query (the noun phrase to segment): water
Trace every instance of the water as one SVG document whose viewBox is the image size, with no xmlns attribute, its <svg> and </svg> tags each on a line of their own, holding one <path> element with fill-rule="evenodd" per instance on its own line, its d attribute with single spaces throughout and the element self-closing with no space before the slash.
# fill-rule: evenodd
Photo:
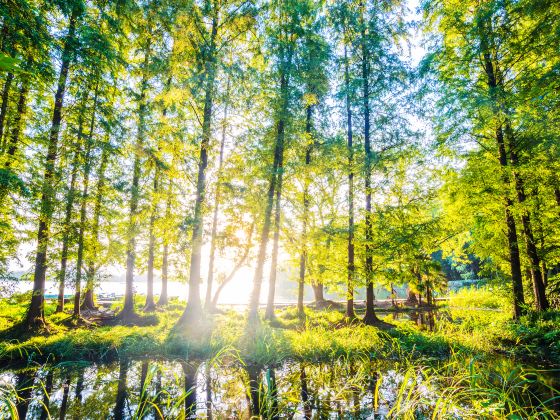
<svg viewBox="0 0 560 420">
<path fill-rule="evenodd" d="M 428 417 L 437 405 L 447 378 L 429 378 L 421 366 L 404 368 L 396 361 L 338 359 L 332 362 L 312 364 L 293 361 L 272 367 L 245 364 L 239 361 L 122 360 L 113 364 L 66 363 L 13 369 L 0 374 L 0 386 L 3 391 L 4 418 L 8 417 L 6 399 L 13 403 L 21 418 L 33 419 L 48 418 L 47 413 L 53 418 L 94 419 L 115 418 L 175 419 L 179 418 L 246 419 L 259 415 L 263 418 L 296 418 L 300 419 L 347 418 L 383 418 L 389 414 L 415 413 L 416 418 Z M 470 418 L 468 409 L 459 404 L 449 409 L 452 418 Z M 546 398 L 547 390 L 543 387 L 540 391 Z M 404 383 L 408 384 L 402 392 Z M 400 405 L 399 411 L 393 411 Z"/>
</svg>

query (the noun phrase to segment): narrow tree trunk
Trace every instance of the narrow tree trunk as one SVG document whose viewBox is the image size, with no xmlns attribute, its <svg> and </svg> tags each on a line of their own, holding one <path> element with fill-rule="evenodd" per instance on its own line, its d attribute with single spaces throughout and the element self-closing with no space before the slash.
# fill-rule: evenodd
<svg viewBox="0 0 560 420">
<path fill-rule="evenodd" d="M 347 296 L 346 315 L 348 319 L 354 319 L 356 316 L 354 310 L 354 288 L 355 266 L 354 237 L 354 156 L 353 143 L 352 120 L 352 114 L 350 94 L 350 85 L 349 68 L 347 50 L 346 32 L 345 31 L 344 54 L 345 78 L 347 126 L 347 140 L 348 162 L 348 233 L 347 256 Z"/>
<path fill-rule="evenodd" d="M 372 204 L 371 206 L 372 194 L 371 176 L 373 155 L 372 156 L 370 133 L 370 114 L 369 91 L 369 52 L 367 47 L 366 32 L 365 24 L 362 11 L 361 22 L 361 34 L 362 62 L 363 96 L 364 130 L 365 166 L 365 195 L 366 199 L 365 208 L 365 264 L 366 296 L 366 312 L 363 320 L 366 325 L 372 325 L 378 321 L 374 308 L 373 269 L 373 262 L 371 242 L 373 238 L 372 213 Z"/>
<path fill-rule="evenodd" d="M 163 243 L 162 268 L 162 280 L 161 291 L 157 306 L 163 306 L 168 304 L 168 270 L 169 242 L 166 236 L 164 234 Z M 172 182 L 170 178 L 169 183 L 167 194 L 166 211 L 165 216 L 166 220 L 169 220 L 170 214 L 171 202 L 172 186 Z"/>
<path fill-rule="evenodd" d="M 212 227 L 210 252 L 205 301 L 205 309 L 207 310 L 211 309 L 212 289 L 213 285 L 216 242 L 218 218 L 221 194 L 221 182 L 226 135 L 228 112 L 230 88 L 230 80 L 228 76 L 226 91 L 226 100 L 224 108 L 224 113 L 220 146 L 215 195 L 215 201 L 214 205 Z"/>
<path fill-rule="evenodd" d="M 95 260 L 98 256 L 99 248 L 99 230 L 101 211 L 103 202 L 103 198 L 109 154 L 109 147 L 105 144 L 101 153 L 101 161 L 98 169 L 96 190 L 94 204 L 94 209 L 92 231 L 92 248 L 89 256 L 86 286 L 82 306 L 82 310 L 95 310 L 96 308 L 94 297 L 94 284 L 97 266 Z"/>
<path fill-rule="evenodd" d="M 47 263 L 47 254 L 50 226 L 53 212 L 54 194 L 53 178 L 54 178 L 60 128 L 62 119 L 62 111 L 68 73 L 73 56 L 75 39 L 76 23 L 78 18 L 79 8 L 74 6 L 69 22 L 68 34 L 65 39 L 61 65 L 55 97 L 53 113 L 47 151 L 41 198 L 41 202 L 37 240 L 37 250 L 35 260 L 34 281 L 31 301 L 24 323 L 27 327 L 35 329 L 44 325 L 44 297 Z"/>
<path fill-rule="evenodd" d="M 280 111 L 276 125 L 276 138 L 272 171 L 267 196 L 267 201 L 265 209 L 263 228 L 262 227 L 259 249 L 253 283 L 253 288 L 249 304 L 249 321 L 253 322 L 258 319 L 258 312 L 264 265 L 271 224 L 272 209 L 274 202 L 274 197 L 276 190 L 281 182 L 281 175 L 283 163 L 284 142 L 285 132 L 285 119 L 287 110 L 288 82 L 286 70 L 282 65 L 280 72 L 280 86 L 281 102 Z M 270 306 L 274 307 L 275 287 L 276 276 L 269 278 L 269 289 L 267 303 L 267 311 Z M 291 63 L 291 57 L 288 62 Z"/>
<path fill-rule="evenodd" d="M 304 317 L 304 307 L 303 303 L 307 255 L 307 236 L 309 205 L 309 168 L 311 161 L 312 145 L 313 147 L 312 136 L 312 115 L 313 109 L 312 105 L 308 105 L 306 111 L 306 126 L 305 131 L 306 135 L 305 164 L 303 200 L 302 240 L 302 247 L 300 255 L 299 280 L 298 291 L 298 301 L 297 310 L 300 317 Z"/>
<path fill-rule="evenodd" d="M 218 28 L 217 10 L 214 10 L 208 55 L 205 58 L 205 96 L 202 127 L 202 137 L 201 142 L 198 169 L 196 195 L 192 239 L 192 244 L 189 275 L 189 285 L 187 305 L 179 322 L 183 322 L 200 317 L 201 313 L 200 285 L 201 277 L 201 255 L 203 240 L 203 209 L 205 201 L 206 179 L 206 170 L 208 163 L 208 151 L 211 134 L 211 126 L 216 66 L 216 39 Z"/>
<path fill-rule="evenodd" d="M 155 310 L 155 306 L 153 289 L 154 275 L 154 265 L 155 243 L 155 234 L 154 230 L 157 211 L 157 200 L 159 176 L 159 171 L 156 165 L 154 176 L 153 187 L 152 207 L 149 224 L 149 237 L 148 260 L 147 285 L 147 293 L 144 311 L 151 311 Z"/>
<path fill-rule="evenodd" d="M 72 231 L 72 220 L 76 190 L 76 185 L 78 168 L 80 157 L 83 135 L 83 120 L 88 94 L 86 93 L 80 112 L 78 126 L 78 135 L 74 147 L 74 155 L 71 164 L 71 168 L 70 181 L 66 198 L 65 216 L 63 224 L 63 230 L 61 256 L 59 275 L 59 284 L 57 305 L 56 312 L 64 312 L 64 299 L 66 275 L 70 242 L 70 238 Z"/>
<path fill-rule="evenodd" d="M 140 197 L 140 189 L 139 184 L 141 173 L 141 157 L 145 143 L 145 137 L 147 109 L 146 99 L 148 87 L 148 68 L 150 60 L 151 50 L 149 39 L 144 51 L 144 60 L 142 68 L 142 78 L 140 92 L 138 111 L 138 129 L 134 151 L 133 175 L 131 187 L 127 244 L 126 251 L 126 281 L 124 306 L 118 317 L 124 318 L 131 317 L 135 314 L 134 303 L 134 292 L 133 288 L 136 253 L 136 237 L 138 234 L 138 209 Z"/>
<path fill-rule="evenodd" d="M 273 243 L 271 259 L 267 305 L 265 314 L 265 318 L 271 320 L 275 318 L 274 311 L 275 292 L 276 286 L 279 245 L 279 240 L 281 217 L 281 201 L 283 174 L 283 156 L 279 160 L 277 176 L 275 206 L 274 228 L 273 239 Z"/>
<path fill-rule="evenodd" d="M 78 237 L 78 245 L 76 269 L 76 278 L 74 304 L 73 318 L 78 320 L 81 316 L 80 309 L 82 272 L 84 257 L 84 237 L 86 226 L 86 218 L 87 204 L 89 196 L 89 179 L 91 168 L 91 154 L 93 146 L 93 133 L 95 125 L 95 121 L 98 99 L 98 85 L 95 92 L 87 142 L 84 163 L 85 163 L 83 177 L 83 190 L 81 200 L 81 204 Z"/>
<path fill-rule="evenodd" d="M 543 274 L 541 270 L 541 260 L 538 253 L 533 231 L 529 212 L 523 208 L 521 218 L 525 238 L 527 255 L 529 259 L 530 267 L 530 273 L 534 292 L 536 311 L 545 311 L 550 307 L 546 296 L 545 285 L 543 279 Z M 518 202 L 522 206 L 525 204 L 526 196 L 523 179 L 516 169 L 519 163 L 517 154 L 513 148 L 514 144 L 512 128 L 510 127 L 508 122 L 506 122 L 506 135 L 509 139 L 510 157 L 510 161 L 513 168 L 513 174 Z"/>
</svg>

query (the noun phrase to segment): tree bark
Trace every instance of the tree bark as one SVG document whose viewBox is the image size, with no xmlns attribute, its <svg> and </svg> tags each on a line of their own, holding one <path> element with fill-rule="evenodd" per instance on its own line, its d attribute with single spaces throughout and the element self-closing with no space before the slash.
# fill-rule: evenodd
<svg viewBox="0 0 560 420">
<path fill-rule="evenodd" d="M 2 102 L 0 106 L 0 143 L 2 146 L 2 152 L 5 148 L 4 146 L 5 142 L 3 134 L 4 134 L 4 131 L 9 100 L 11 86 L 15 75 L 11 72 L 9 72 L 6 77 L 6 78 L 2 92 Z"/>
<path fill-rule="evenodd" d="M 276 285 L 279 245 L 279 239 L 281 219 L 281 199 L 283 175 L 283 155 L 279 160 L 275 196 L 276 194 L 275 203 L 274 230 L 273 235 L 273 244 L 271 258 L 271 263 L 269 281 L 269 286 L 267 304 L 265 314 L 265 318 L 270 320 L 274 319 L 274 305 Z"/>
<path fill-rule="evenodd" d="M 346 30 L 344 36 L 344 65 L 345 77 L 347 129 L 348 174 L 348 232 L 347 255 L 347 294 L 346 317 L 353 320 L 356 316 L 354 310 L 354 288 L 355 266 L 354 235 L 354 167 L 353 133 L 352 130 L 352 114 L 350 94 L 350 83 L 347 47 Z"/>
<path fill-rule="evenodd" d="M 537 311 L 545 311 L 550 307 L 546 296 L 545 285 L 543 278 L 543 274 L 541 270 L 541 260 L 538 253 L 533 231 L 530 214 L 526 209 L 523 209 L 521 216 L 522 225 L 525 238 L 527 255 L 529 259 L 530 267 L 530 273 L 532 281 L 535 300 L 535 306 Z M 508 139 L 510 154 L 510 160 L 513 170 L 513 175 L 518 202 L 522 207 L 526 200 L 526 196 L 523 179 L 516 169 L 519 163 L 517 154 L 514 149 L 513 130 L 506 120 L 505 134 Z"/>
<path fill-rule="evenodd" d="M 203 240 L 203 209 L 205 202 L 206 178 L 206 170 L 208 163 L 208 151 L 211 134 L 212 110 L 213 104 L 216 67 L 216 40 L 218 29 L 218 23 L 217 10 L 214 10 L 209 45 L 209 51 L 205 58 L 205 95 L 202 128 L 202 137 L 201 141 L 198 168 L 196 195 L 192 240 L 192 245 L 190 263 L 189 282 L 187 306 L 179 322 L 185 322 L 200 317 L 202 308 L 200 296 L 201 266 L 201 255 Z"/>
<path fill-rule="evenodd" d="M 37 250 L 35 260 L 34 280 L 32 296 L 24 323 L 29 329 L 36 329 L 45 325 L 44 312 L 44 297 L 47 263 L 47 252 L 50 233 L 49 232 L 53 213 L 54 195 L 53 177 L 54 178 L 60 128 L 62 119 L 62 109 L 69 69 L 74 55 L 76 25 L 80 10 L 76 5 L 72 11 L 69 21 L 68 33 L 65 39 L 61 65 L 55 97 L 51 127 L 49 135 L 42 190 L 39 223 L 37 237 Z"/>
<path fill-rule="evenodd" d="M 313 144 L 312 137 L 312 120 L 313 106 L 308 104 L 306 111 L 306 126 L 305 130 L 307 143 L 305 150 L 305 167 L 304 180 L 303 203 L 302 237 L 302 246 L 300 254 L 299 279 L 298 290 L 298 299 L 297 312 L 300 317 L 304 317 L 304 307 L 303 303 L 307 256 L 307 235 L 309 212 L 309 166 L 311 163 L 311 157 Z"/>
<path fill-rule="evenodd" d="M 371 176 L 373 155 L 372 156 L 370 133 L 370 114 L 369 91 L 369 52 L 367 46 L 366 29 L 362 10 L 361 21 L 361 36 L 362 62 L 363 94 L 364 132 L 365 166 L 365 196 L 366 200 L 365 207 L 365 264 L 366 296 L 366 312 L 363 320 L 366 325 L 372 325 L 378 321 L 374 308 L 373 269 L 373 262 L 371 242 L 373 238 L 372 213 L 372 208 L 371 204 L 372 196 Z"/>
<path fill-rule="evenodd" d="M 205 309 L 208 310 L 212 308 L 212 292 L 214 273 L 214 267 L 216 244 L 218 218 L 221 194 L 221 186 L 224 151 L 225 145 L 227 124 L 229 100 L 230 88 L 230 80 L 228 76 L 226 91 L 226 100 L 224 108 L 224 113 L 220 146 L 215 195 L 215 201 L 214 205 L 212 226 L 211 241 L 207 282 L 205 301 Z"/>
<path fill-rule="evenodd" d="M 147 293 L 144 311 L 151 311 L 155 310 L 155 306 L 153 289 L 154 275 L 154 265 L 155 243 L 155 234 L 154 230 L 157 211 L 157 196 L 159 189 L 159 170 L 156 163 L 153 184 L 153 190 L 152 207 L 149 224 L 149 237 L 148 260 L 147 283 Z"/>
</svg>

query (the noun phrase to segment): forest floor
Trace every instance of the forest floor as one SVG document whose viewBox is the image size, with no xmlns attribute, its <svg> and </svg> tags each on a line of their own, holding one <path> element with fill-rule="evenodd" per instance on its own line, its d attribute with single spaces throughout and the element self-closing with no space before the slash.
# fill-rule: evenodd
<svg viewBox="0 0 560 420">
<path fill-rule="evenodd" d="M 0 301 L 0 361 L 6 363 L 79 360 L 110 361 L 119 357 L 210 358 L 227 350 L 248 363 L 274 364 L 289 360 L 316 362 L 343 356 L 363 356 L 395 359 L 421 357 L 426 358 L 444 358 L 458 352 L 471 356 L 492 355 L 504 355 L 537 364 L 560 365 L 560 312 L 552 311 L 542 314 L 530 314 L 513 323 L 509 311 L 497 309 L 489 312 L 483 307 L 464 309 L 470 303 L 464 300 L 449 303 L 462 308 L 448 307 L 446 303 L 435 311 L 407 314 L 380 312 L 379 317 L 393 327 L 388 329 L 366 326 L 358 321 L 347 323 L 343 311 L 330 309 L 318 310 L 307 308 L 305 319 L 298 317 L 294 307 L 278 309 L 276 320 L 247 327 L 246 314 L 233 310 L 207 316 L 194 326 L 180 328 L 176 325 L 184 307 L 182 302 L 172 301 L 166 308 L 143 315 L 140 304 L 137 310 L 148 321 L 142 326 L 98 325 L 72 326 L 69 322 L 72 312 L 54 313 L 54 304 L 46 304 L 46 315 L 49 327 L 49 333 L 27 336 L 11 336 L 9 330 L 24 316 L 26 304 L 13 299 Z"/>
</svg>

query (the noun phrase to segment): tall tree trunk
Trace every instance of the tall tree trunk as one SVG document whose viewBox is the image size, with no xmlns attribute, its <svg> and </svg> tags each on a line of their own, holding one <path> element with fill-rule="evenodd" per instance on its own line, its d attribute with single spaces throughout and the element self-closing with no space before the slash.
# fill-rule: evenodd
<svg viewBox="0 0 560 420">
<path fill-rule="evenodd" d="M 366 325 L 371 325 L 378 321 L 374 308 L 373 269 L 373 262 L 371 242 L 373 238 L 372 213 L 372 204 L 371 206 L 372 194 L 371 176 L 373 155 L 371 148 L 370 129 L 370 112 L 369 89 L 369 52 L 367 46 L 366 29 L 362 10 L 361 21 L 361 36 L 362 62 L 363 94 L 364 132 L 365 164 L 365 195 L 366 199 L 365 208 L 365 264 L 366 296 L 366 312 L 363 320 Z"/>
<path fill-rule="evenodd" d="M 66 275 L 71 234 L 73 229 L 72 221 L 76 191 L 77 174 L 81 151 L 83 136 L 83 120 L 88 96 L 87 92 L 81 107 L 78 124 L 78 135 L 74 145 L 74 155 L 71 164 L 71 169 L 70 180 L 66 197 L 65 216 L 63 226 L 62 244 L 59 276 L 59 286 L 56 312 L 63 312 L 64 308 L 64 299 Z"/>
<path fill-rule="evenodd" d="M 265 209 L 264 220 L 260 238 L 259 249 L 253 282 L 253 288 L 249 304 L 249 321 L 253 322 L 258 320 L 258 312 L 266 252 L 270 232 L 272 211 L 276 189 L 279 188 L 283 163 L 285 128 L 285 124 L 288 102 L 288 78 L 287 69 L 291 64 L 291 55 L 290 53 L 286 63 L 282 62 L 280 73 L 280 90 L 281 100 L 280 109 L 276 125 L 276 139 L 274 151 L 273 165 L 267 195 L 267 200 Z M 267 303 L 267 307 L 274 306 L 275 288 L 275 276 L 270 278 Z"/>
<path fill-rule="evenodd" d="M 10 96 L 10 91 L 14 76 L 13 72 L 9 72 L 6 77 L 3 88 L 2 93 L 2 102 L 0 106 L 0 143 L 2 146 L 2 153 L 5 149 L 5 140 L 3 135 L 6 121 L 6 118 Z"/>
<path fill-rule="evenodd" d="M 230 88 L 230 80 L 228 76 L 227 80 L 226 93 L 226 100 L 224 108 L 224 113 L 220 146 L 215 195 L 215 200 L 213 214 L 210 251 L 206 293 L 205 300 L 205 309 L 208 310 L 212 308 L 212 292 L 214 272 L 214 267 L 216 244 L 217 229 L 219 209 L 221 194 L 221 183 L 223 163 L 227 124 L 229 100 Z"/>
<path fill-rule="evenodd" d="M 212 109 L 213 105 L 216 67 L 216 39 L 218 28 L 217 10 L 214 10 L 208 55 L 205 58 L 205 95 L 202 128 L 202 137 L 201 142 L 198 169 L 196 195 L 192 239 L 192 244 L 189 275 L 189 285 L 187 305 L 180 321 L 183 322 L 200 317 L 201 313 L 200 285 L 201 277 L 201 255 L 203 240 L 203 209 L 205 200 L 206 178 L 206 170 L 208 163 L 208 151 L 211 134 Z"/>
<path fill-rule="evenodd" d="M 155 243 L 155 234 L 154 230 L 157 211 L 157 196 L 159 189 L 158 183 L 159 181 L 159 170 L 156 165 L 154 176 L 153 188 L 152 208 L 149 223 L 149 237 L 148 260 L 147 285 L 147 293 L 144 311 L 151 311 L 155 310 L 155 306 L 153 289 L 154 277 L 154 265 Z"/>
<path fill-rule="evenodd" d="M 283 157 L 280 157 L 277 172 L 277 179 L 275 191 L 276 198 L 275 199 L 274 229 L 273 236 L 273 244 L 271 256 L 271 261 L 267 305 L 265 313 L 265 318 L 271 320 L 275 318 L 274 310 L 275 292 L 276 288 L 277 272 L 279 245 L 279 239 L 281 219 L 281 200 L 283 176 Z"/>
<path fill-rule="evenodd" d="M 21 133 L 23 130 L 23 123 L 27 108 L 27 99 L 29 88 L 29 82 L 26 77 L 21 83 L 19 93 L 17 109 L 12 122 L 10 136 L 6 143 L 7 148 L 4 163 L 4 168 L 9 171 L 15 159 L 15 156 L 19 146 L 19 140 Z M 2 185 L 0 188 L 0 207 L 4 207 L 4 201 L 8 193 L 9 189 L 7 185 Z"/>
<path fill-rule="evenodd" d="M 44 314 L 44 297 L 47 263 L 47 254 L 50 226 L 53 212 L 54 194 L 53 178 L 54 178 L 60 128 L 62 119 L 62 109 L 68 74 L 75 47 L 75 40 L 76 24 L 80 10 L 76 5 L 72 11 L 69 21 L 68 33 L 65 39 L 61 67 L 58 80 L 48 144 L 42 189 L 38 231 L 37 236 L 37 250 L 35 260 L 34 280 L 32 296 L 24 323 L 29 328 L 35 329 L 45 325 Z"/>
<path fill-rule="evenodd" d="M 550 307 L 546 295 L 545 286 L 541 269 L 541 260 L 538 253 L 532 227 L 530 214 L 526 209 L 522 209 L 521 219 L 525 238 L 527 255 L 529 259 L 530 267 L 530 273 L 532 281 L 535 300 L 536 311 L 545 311 Z M 523 179 L 516 169 L 519 163 L 517 154 L 514 149 L 513 129 L 506 120 L 505 133 L 509 144 L 510 160 L 513 170 L 513 174 L 518 202 L 522 207 L 525 204 L 526 196 Z"/>
<path fill-rule="evenodd" d="M 348 233 L 347 256 L 347 297 L 346 314 L 347 318 L 352 319 L 356 317 L 354 310 L 354 288 L 355 266 L 354 237 L 354 156 L 353 143 L 352 120 L 352 114 L 350 92 L 350 86 L 349 67 L 347 49 L 346 31 L 345 30 L 344 55 L 345 85 L 346 94 L 347 134 L 348 168 Z"/>
<path fill-rule="evenodd" d="M 516 223 L 511 210 L 513 206 L 513 202 L 508 193 L 510 183 L 510 179 L 507 170 L 508 162 L 505 145 L 503 129 L 500 122 L 495 133 L 500 165 L 502 169 L 502 182 L 504 186 L 505 196 L 505 214 L 507 229 L 507 235 L 510 258 L 510 265 L 512 278 L 514 318 L 519 318 L 523 312 L 524 299 L 520 259 Z M 487 79 L 487 83 L 489 90 L 489 95 L 492 101 L 493 111 L 497 119 L 499 119 L 498 87 L 496 73 L 483 23 L 479 23 L 480 41 L 483 58 L 483 64 Z"/>
<path fill-rule="evenodd" d="M 143 148 L 145 144 L 146 130 L 147 105 L 146 100 L 148 85 L 148 70 L 151 53 L 151 45 L 149 39 L 144 50 L 144 61 L 142 67 L 142 76 L 138 109 L 138 130 L 134 150 L 133 174 L 131 187 L 128 230 L 127 234 L 126 261 L 126 281 L 124 306 L 118 317 L 125 318 L 133 316 L 135 312 L 134 305 L 134 292 L 133 288 L 136 253 L 136 237 L 138 234 L 138 209 L 140 197 L 139 183 L 141 174 L 141 157 L 143 153 Z"/>
<path fill-rule="evenodd" d="M 76 268 L 76 278 L 74 304 L 73 318 L 78 320 L 81 316 L 80 309 L 82 272 L 84 257 L 84 237 L 86 226 L 86 218 L 87 204 L 89 196 L 89 179 L 91 168 L 91 154 L 93 146 L 93 133 L 95 125 L 95 121 L 98 101 L 98 85 L 96 85 L 92 111 L 87 142 L 84 162 L 83 185 L 78 233 L 78 246 Z"/>
<path fill-rule="evenodd" d="M 161 291 L 157 306 L 163 306 L 168 304 L 168 266 L 169 246 L 169 242 L 166 236 L 164 234 L 163 243 L 162 268 Z M 169 178 L 169 184 L 167 192 L 167 197 L 165 217 L 169 221 L 171 204 L 172 188 L 172 182 Z"/>
<path fill-rule="evenodd" d="M 94 284 L 96 272 L 96 260 L 99 250 L 99 229 L 104 190 L 106 179 L 106 172 L 109 156 L 109 149 L 108 145 L 104 145 L 101 154 L 101 160 L 97 175 L 97 181 L 94 204 L 94 208 L 92 230 L 92 248 L 90 253 L 89 251 L 88 262 L 87 279 L 82 306 L 82 310 L 95 310 L 96 308 L 94 297 Z"/>
<path fill-rule="evenodd" d="M 304 307 L 303 303 L 307 255 L 307 233 L 309 213 L 309 168 L 311 161 L 312 145 L 313 147 L 312 136 L 312 118 L 313 106 L 308 104 L 306 111 L 306 126 L 305 131 L 306 135 L 305 166 L 303 200 L 302 240 L 302 248 L 300 254 L 298 294 L 298 299 L 297 312 L 300 317 L 304 317 Z"/>
</svg>

